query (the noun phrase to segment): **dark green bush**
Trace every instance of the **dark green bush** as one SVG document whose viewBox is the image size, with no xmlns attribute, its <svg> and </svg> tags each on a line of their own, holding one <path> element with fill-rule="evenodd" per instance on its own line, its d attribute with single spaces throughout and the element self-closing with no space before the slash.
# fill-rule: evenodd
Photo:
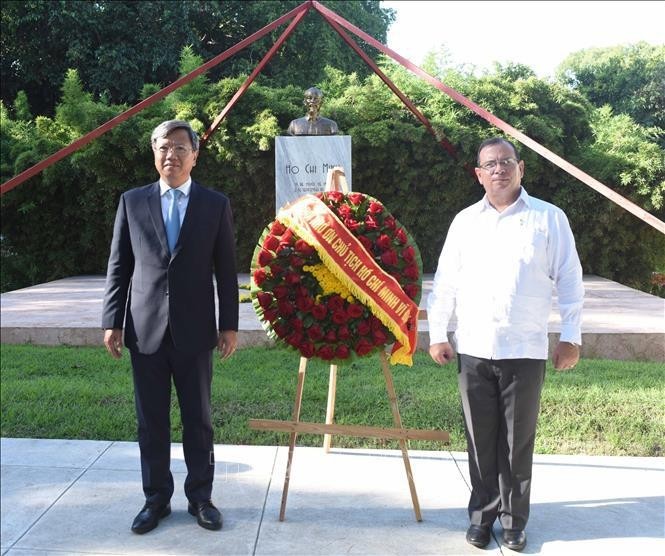
<svg viewBox="0 0 665 556">
<path fill-rule="evenodd" d="M 213 84 L 201 77 L 2 197 L 2 291 L 69 275 L 104 273 L 117 200 L 124 190 L 156 180 L 149 143 L 150 131 L 161 121 L 173 118 L 188 119 L 200 133 L 206 129 L 243 82 L 244 77 L 223 79 Z M 448 227 L 456 212 L 482 197 L 482 188 L 463 166 L 475 164 L 476 149 L 481 140 L 498 133 L 488 123 L 435 89 L 392 64 L 383 63 L 384 70 L 431 121 L 437 134 L 454 144 L 459 158 L 452 158 L 376 76 L 363 79 L 328 68 L 325 80 L 318 84 L 326 94 L 323 114 L 336 120 L 343 133 L 353 136 L 353 188 L 379 198 L 410 231 L 420 247 L 426 272 L 433 272 Z M 522 68 L 500 68 L 483 78 L 435 68 L 447 84 L 662 219 L 665 170 L 662 155 L 651 132 L 625 116 L 594 108 L 580 94 L 560 85 L 540 80 Z M 236 222 L 239 270 L 247 272 L 254 246 L 264 226 L 274 218 L 274 136 L 283 133 L 291 119 L 302 115 L 302 86 L 268 87 L 254 84 L 237 104 L 202 151 L 193 176 L 202 183 L 225 192 L 232 200 Z M 665 237 L 533 152 L 521 148 L 526 165 L 524 185 L 531 194 L 561 206 L 570 218 L 585 271 L 648 289 L 652 271 L 665 269 Z M 83 89 L 75 71 L 69 71 L 54 118 L 31 117 L 20 103 L 11 109 L 1 106 L 2 181 L 6 180 L 127 108 L 93 100 Z M 182 55 L 181 73 L 189 72 L 201 61 L 187 48 Z M 145 85 L 144 97 L 157 90 Z"/>
</svg>

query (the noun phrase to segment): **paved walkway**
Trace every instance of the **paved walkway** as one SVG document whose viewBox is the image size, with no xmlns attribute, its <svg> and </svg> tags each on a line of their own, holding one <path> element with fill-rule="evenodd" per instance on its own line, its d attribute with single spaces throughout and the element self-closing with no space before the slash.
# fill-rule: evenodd
<svg viewBox="0 0 665 556">
<path fill-rule="evenodd" d="M 101 345 L 102 333 L 100 328 L 104 281 L 104 276 L 80 276 L 50 282 L 0 295 L 0 310 L 2 314 L 0 336 L 2 343 L 29 343 L 49 345 Z M 665 361 L 665 300 L 596 276 L 585 276 L 584 283 L 586 290 L 582 330 L 583 336 L 582 357 L 608 359 Z M 251 303 L 240 303 L 239 347 L 270 343 L 259 322 Z M 555 298 L 549 321 L 550 343 L 554 343 L 558 338 L 560 322 Z M 427 321 L 419 321 L 419 349 L 426 349 L 429 343 Z M 432 286 L 432 275 L 424 275 L 422 307 Z M 239 275 L 239 284 L 249 284 L 249 275 Z M 248 295 L 248 290 L 241 290 L 241 294 Z"/>
<path fill-rule="evenodd" d="M 501 528 L 495 527 L 493 540 L 485 551 L 469 546 L 463 538 L 468 523 L 465 509 L 469 494 L 465 452 L 409 452 L 424 521 L 416 523 L 400 452 L 376 450 L 335 450 L 328 454 L 317 448 L 296 447 L 285 522 L 278 521 L 287 454 L 286 446 L 215 446 L 217 464 L 214 499 L 224 514 L 225 524 L 222 532 L 203 531 L 187 513 L 182 488 L 185 472 L 181 446 L 175 445 L 172 454 L 176 493 L 172 501 L 173 512 L 154 532 L 138 537 L 128 529 L 142 502 L 137 444 L 132 442 L 1 439 L 1 552 L 3 556 L 160 554 L 165 555 L 336 555 L 340 554 L 397 555 L 431 554 L 435 555 L 512 554 L 497 544 Z M 665 555 L 665 458 L 535 456 L 531 517 L 525 554 L 566 555 Z M 104 282 L 100 276 L 69 278 L 1 295 L 2 343 L 100 345 L 99 323 Z M 665 361 L 665 300 L 589 275 L 586 280 L 583 356 Z M 250 304 L 241 304 L 240 345 L 268 343 Z M 550 320 L 551 341 L 557 337 L 558 317 L 554 307 Z M 427 321 L 420 321 L 419 346 L 427 346 Z M 431 288 L 431 275 L 424 280 L 425 293 Z"/>
<path fill-rule="evenodd" d="M 469 546 L 463 537 L 467 526 L 466 503 L 469 496 L 466 453 L 412 451 L 411 463 L 424 521 L 416 523 L 400 452 L 384 450 L 334 450 L 327 455 L 320 448 L 296 447 L 285 521 L 278 520 L 287 453 L 287 447 L 216 445 L 217 466 L 214 499 L 224 516 L 224 528 L 216 533 L 201 529 L 187 512 L 182 488 L 185 468 L 180 445 L 174 445 L 172 454 L 176 491 L 172 501 L 173 512 L 154 531 L 139 537 L 128 529 L 142 502 L 137 444 L 132 442 L 2 439 L 2 554 L 10 556 L 45 555 L 252 555 L 446 555 L 515 554 L 497 545 L 502 530 L 496 524 L 492 541 L 485 551 Z M 528 545 L 523 553 L 556 556 L 622 555 L 659 556 L 665 553 L 664 522 L 665 458 L 540 456 L 535 457 L 531 518 L 527 529 Z"/>
</svg>

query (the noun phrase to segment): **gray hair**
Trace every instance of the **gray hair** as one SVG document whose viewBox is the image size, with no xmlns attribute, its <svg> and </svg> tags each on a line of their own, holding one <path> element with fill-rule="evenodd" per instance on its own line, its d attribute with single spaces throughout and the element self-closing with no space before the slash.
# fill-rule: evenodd
<svg viewBox="0 0 665 556">
<path fill-rule="evenodd" d="M 181 120 L 171 120 L 160 123 L 153 131 L 151 137 L 151 145 L 154 146 L 158 138 L 164 138 L 175 129 L 185 129 L 188 133 L 192 146 L 193 151 L 198 151 L 199 147 L 199 139 L 197 134 L 188 122 Z"/>
</svg>

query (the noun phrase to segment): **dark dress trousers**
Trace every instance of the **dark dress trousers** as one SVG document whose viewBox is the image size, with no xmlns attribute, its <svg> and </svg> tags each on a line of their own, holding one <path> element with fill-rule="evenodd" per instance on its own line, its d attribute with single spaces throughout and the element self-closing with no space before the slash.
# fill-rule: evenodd
<svg viewBox="0 0 665 556">
<path fill-rule="evenodd" d="M 131 190 L 122 195 L 117 211 L 108 266 L 102 321 L 103 329 L 124 328 L 124 342 L 130 352 L 133 370 L 143 484 L 146 500 L 151 503 L 167 503 L 173 493 L 173 480 L 170 470 L 170 421 L 171 379 L 176 386 L 183 428 L 183 448 L 188 471 L 185 487 L 185 494 L 191 502 L 210 500 L 214 472 L 213 433 L 210 417 L 210 391 L 212 376 L 212 350 L 217 345 L 218 330 L 238 330 L 238 291 L 232 211 L 228 197 L 192 181 L 189 200 L 177 243 L 172 254 L 169 250 L 162 215 L 159 182 Z M 215 284 L 219 303 L 218 318 L 215 317 Z"/>
<path fill-rule="evenodd" d="M 504 529 L 524 529 L 529 518 L 530 493 L 533 455 L 542 386 L 544 381 L 546 361 L 533 359 L 511 359 L 493 360 L 458 354 L 458 381 L 463 411 L 469 458 L 469 469 L 472 488 L 468 509 L 471 524 L 491 527 L 497 516 Z"/>
</svg>

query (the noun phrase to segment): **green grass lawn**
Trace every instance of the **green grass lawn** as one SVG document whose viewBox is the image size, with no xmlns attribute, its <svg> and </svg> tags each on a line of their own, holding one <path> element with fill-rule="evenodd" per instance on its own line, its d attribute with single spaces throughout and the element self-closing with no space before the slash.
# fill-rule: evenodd
<svg viewBox="0 0 665 556">
<path fill-rule="evenodd" d="M 121 360 L 112 360 L 102 348 L 18 346 L 4 344 L 0 347 L 1 391 L 1 433 L 3 437 L 56 438 L 136 441 L 136 430 L 130 362 L 126 351 Z M 665 439 L 665 382 L 661 363 L 582 360 L 573 372 L 557 373 L 549 367 L 543 392 L 536 448 L 537 453 L 651 456 L 662 456 Z M 249 418 L 291 420 L 299 359 L 297 353 L 280 348 L 255 347 L 239 350 L 229 361 L 221 362 L 216 357 L 213 385 L 213 416 L 216 443 L 239 444 L 287 445 L 288 434 L 249 430 Z M 404 427 L 449 430 L 452 442 L 446 446 L 436 442 L 410 441 L 411 449 L 465 450 L 455 365 L 439 367 L 424 352 L 417 352 L 413 367 L 392 367 Z M 392 427 L 392 419 L 379 359 L 373 356 L 338 369 L 336 423 Z M 313 359 L 308 365 L 300 420 L 318 422 L 325 421 L 329 366 Z M 334 437 L 335 446 L 397 448 L 397 442 L 349 437 Z M 174 391 L 172 409 L 173 441 L 181 442 L 181 431 Z M 323 441 L 319 435 L 300 435 L 298 445 L 318 446 Z"/>
</svg>

